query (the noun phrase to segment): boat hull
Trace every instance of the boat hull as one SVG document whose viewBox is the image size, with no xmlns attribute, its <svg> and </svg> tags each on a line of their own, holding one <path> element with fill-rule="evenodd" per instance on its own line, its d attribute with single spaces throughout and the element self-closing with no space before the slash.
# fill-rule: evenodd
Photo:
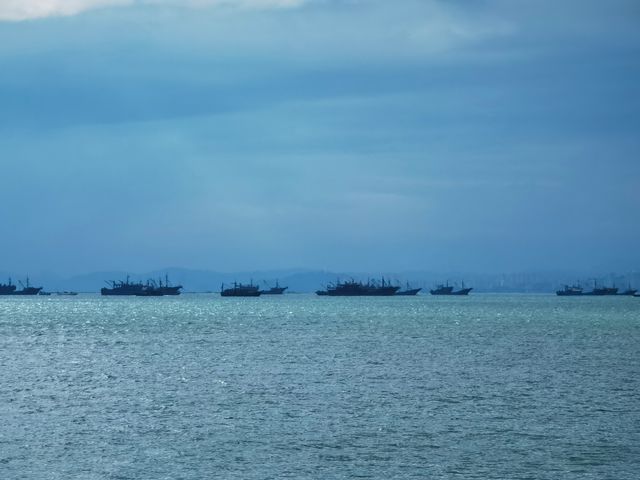
<svg viewBox="0 0 640 480">
<path fill-rule="evenodd" d="M 612 288 L 602 288 L 594 289 L 593 291 L 584 293 L 584 295 L 589 296 L 604 296 L 617 295 L 618 290 L 619 289 L 614 287 Z"/>
<path fill-rule="evenodd" d="M 458 296 L 465 296 L 469 294 L 471 292 L 472 288 L 463 288 L 463 289 L 456 291 L 452 292 L 451 295 Z"/>
<path fill-rule="evenodd" d="M 259 292 L 263 295 L 280 295 L 284 293 L 284 291 L 289 287 L 273 287 L 268 290 L 263 290 Z"/>
<path fill-rule="evenodd" d="M 431 290 L 430 293 L 431 295 L 450 296 L 464 296 L 468 295 L 473 288 L 465 288 L 457 291 L 453 291 L 453 290 L 448 292 Z"/>
<path fill-rule="evenodd" d="M 224 284 L 222 287 L 220 293 L 221 297 L 258 297 L 262 294 L 258 287 L 251 284 L 248 285 L 239 283 L 234 283 L 232 287 L 228 288 L 224 288 Z"/>
<path fill-rule="evenodd" d="M 344 297 L 363 296 L 393 296 L 397 293 L 398 287 L 391 287 L 382 289 L 366 291 L 337 291 L 333 290 L 321 291 L 317 291 L 316 294 L 322 296 L 340 296 Z"/>
<path fill-rule="evenodd" d="M 223 297 L 258 297 L 262 294 L 259 291 L 255 292 L 228 292 L 224 291 L 219 294 Z"/>
<path fill-rule="evenodd" d="M 446 286 L 448 287 L 440 287 L 434 290 L 430 290 L 430 294 L 433 295 L 451 295 L 453 291 L 453 287 L 452 287 Z"/>
<path fill-rule="evenodd" d="M 136 296 L 140 294 L 142 290 L 132 289 L 117 289 L 101 288 L 101 295 L 106 296 Z"/>
<path fill-rule="evenodd" d="M 184 287 L 180 286 L 178 286 L 172 287 L 162 286 L 164 287 L 159 287 L 158 289 L 161 293 L 161 295 L 171 295 L 176 296 L 181 294 L 180 290 Z"/>
<path fill-rule="evenodd" d="M 423 288 L 418 288 L 414 289 L 410 289 L 402 291 L 398 291 L 395 295 L 400 296 L 414 296 L 418 294 L 422 289 Z"/>
<path fill-rule="evenodd" d="M 635 289 L 630 289 L 623 292 L 617 294 L 619 295 L 624 296 L 637 296 L 637 290 Z"/>
<path fill-rule="evenodd" d="M 11 295 L 30 296 L 34 295 L 38 295 L 42 289 L 42 287 L 27 287 L 22 290 L 16 291 L 11 294 Z"/>
</svg>

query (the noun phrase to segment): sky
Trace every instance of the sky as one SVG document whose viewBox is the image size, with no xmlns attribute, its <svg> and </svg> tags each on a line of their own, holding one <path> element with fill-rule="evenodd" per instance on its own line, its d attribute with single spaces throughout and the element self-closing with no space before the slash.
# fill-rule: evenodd
<svg viewBox="0 0 640 480">
<path fill-rule="evenodd" d="M 498 272 L 565 270 L 631 271 L 640 269 L 640 3 L 635 0 L 395 0 L 0 0 L 0 271 L 72 274 L 105 270 L 147 271 L 171 266 L 228 271 L 305 267 L 341 271 L 439 271 Z"/>
</svg>

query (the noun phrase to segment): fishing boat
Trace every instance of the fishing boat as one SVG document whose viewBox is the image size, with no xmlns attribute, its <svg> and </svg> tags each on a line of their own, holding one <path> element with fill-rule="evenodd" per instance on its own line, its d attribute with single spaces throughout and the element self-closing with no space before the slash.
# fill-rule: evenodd
<svg viewBox="0 0 640 480">
<path fill-rule="evenodd" d="M 343 282 L 338 281 L 334 284 L 329 284 L 325 290 L 319 290 L 315 293 L 320 296 L 393 296 L 401 287 L 392 285 L 382 277 L 381 281 L 370 280 L 366 283 L 358 282 L 354 280 Z"/>
<path fill-rule="evenodd" d="M 14 291 L 15 293 L 16 287 L 16 285 L 12 284 L 11 278 L 9 278 L 7 284 L 0 284 L 0 295 L 12 295 Z"/>
<path fill-rule="evenodd" d="M 20 280 L 19 282 L 22 287 L 22 290 L 17 290 L 10 294 L 12 295 L 27 295 L 25 296 L 38 295 L 44 287 L 34 287 L 30 285 L 28 276 L 24 285 Z"/>
<path fill-rule="evenodd" d="M 222 284 L 220 294 L 223 297 L 258 297 L 262 294 L 258 286 L 254 286 L 252 282 L 248 285 L 240 283 L 234 282 L 233 287 L 225 288 L 224 283 Z"/>
<path fill-rule="evenodd" d="M 263 295 L 279 295 L 283 294 L 288 287 L 280 287 L 277 279 L 275 287 L 271 287 L 267 290 L 262 290 L 259 292 Z"/>
<path fill-rule="evenodd" d="M 125 281 L 114 281 L 114 280 L 105 282 L 111 288 L 101 288 L 101 295 L 106 296 L 138 296 L 142 293 L 145 286 L 140 282 L 135 283 L 130 281 L 128 275 Z"/>
<path fill-rule="evenodd" d="M 638 291 L 637 289 L 633 289 L 630 284 L 629 284 L 627 289 L 625 291 L 618 293 L 618 295 L 625 296 L 634 296 L 636 295 Z"/>
<path fill-rule="evenodd" d="M 473 288 L 469 288 L 464 286 L 464 282 L 462 282 L 462 287 L 458 290 L 454 290 L 454 286 L 449 286 L 447 281 L 446 285 L 439 284 L 435 289 L 430 290 L 431 295 L 447 295 L 464 296 L 468 295 Z"/>
<path fill-rule="evenodd" d="M 563 289 L 561 290 L 556 291 L 557 296 L 582 296 L 583 294 L 583 288 L 579 286 L 573 285 L 574 286 L 565 285 Z"/>
<path fill-rule="evenodd" d="M 180 290 L 184 287 L 181 285 L 172 286 L 167 274 L 165 276 L 164 284 L 162 280 L 163 279 L 159 279 L 158 285 L 156 288 L 160 291 L 162 295 L 180 295 L 181 291 Z"/>
<path fill-rule="evenodd" d="M 600 287 L 597 285 L 597 281 L 594 280 L 594 286 L 591 292 L 585 292 L 584 295 L 591 296 L 604 296 L 617 295 L 618 291 L 618 287 Z"/>
<path fill-rule="evenodd" d="M 431 289 L 430 292 L 431 295 L 451 295 L 453 291 L 454 286 L 449 286 L 447 281 L 446 285 L 441 284 L 437 285 L 435 289 Z"/>
<path fill-rule="evenodd" d="M 395 295 L 402 296 L 414 296 L 418 294 L 422 289 L 423 288 L 411 288 L 411 287 L 407 281 L 406 285 L 406 289 L 397 291 Z"/>
</svg>

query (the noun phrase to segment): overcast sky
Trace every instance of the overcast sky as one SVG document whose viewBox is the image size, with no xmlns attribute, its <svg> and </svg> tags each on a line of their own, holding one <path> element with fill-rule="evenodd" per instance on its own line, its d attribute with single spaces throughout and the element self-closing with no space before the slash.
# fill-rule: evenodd
<svg viewBox="0 0 640 480">
<path fill-rule="evenodd" d="M 19 272 L 51 271 L 65 274 L 114 269 L 137 271 L 174 266 L 228 271 L 296 267 L 365 271 L 423 270 L 485 272 L 559 269 L 621 271 L 640 269 L 640 3 L 636 0 L 474 0 L 0 0 L 0 270 Z"/>
</svg>

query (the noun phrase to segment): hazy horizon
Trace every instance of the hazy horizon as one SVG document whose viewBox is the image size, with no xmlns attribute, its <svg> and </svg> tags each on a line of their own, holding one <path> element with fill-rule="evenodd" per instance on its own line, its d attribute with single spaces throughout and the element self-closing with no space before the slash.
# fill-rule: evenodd
<svg viewBox="0 0 640 480">
<path fill-rule="evenodd" d="M 119 271 L 86 272 L 81 274 L 66 276 L 48 272 L 41 272 L 29 275 L 31 285 L 43 287 L 47 291 L 73 290 L 83 292 L 96 292 L 111 282 L 129 278 L 133 281 L 157 280 L 167 275 L 172 285 L 182 285 L 185 292 L 203 292 L 218 291 L 221 285 L 235 282 L 252 283 L 262 286 L 273 286 L 277 281 L 282 286 L 288 286 L 290 292 L 313 292 L 329 284 L 350 279 L 361 281 L 384 278 L 392 283 L 404 286 L 408 283 L 413 287 L 420 287 L 426 290 L 447 282 L 451 285 L 472 287 L 475 293 L 544 293 L 551 294 L 564 285 L 581 285 L 587 289 L 597 284 L 601 286 L 614 286 L 624 289 L 628 287 L 640 288 L 640 271 L 620 272 L 518 272 L 482 273 L 454 271 L 365 271 L 297 269 L 263 270 L 229 272 L 209 270 L 195 270 L 179 268 L 166 268 L 145 272 Z M 0 270 L 0 284 L 10 277 L 16 286 L 25 281 L 26 274 L 17 274 Z"/>
<path fill-rule="evenodd" d="M 0 4 L 0 165 L 1 272 L 56 272 L 62 276 L 106 270 L 147 272 L 169 265 L 216 271 L 255 271 L 297 265 L 319 270 L 380 272 L 414 270 L 484 272 L 556 271 L 627 272 L 640 270 L 640 133 L 640 66 L 638 62 L 640 6 L 634 0 L 538 2 L 404 0 L 399 2 L 334 0 L 153 1 L 75 0 L 67 3 L 27 0 Z"/>
</svg>

